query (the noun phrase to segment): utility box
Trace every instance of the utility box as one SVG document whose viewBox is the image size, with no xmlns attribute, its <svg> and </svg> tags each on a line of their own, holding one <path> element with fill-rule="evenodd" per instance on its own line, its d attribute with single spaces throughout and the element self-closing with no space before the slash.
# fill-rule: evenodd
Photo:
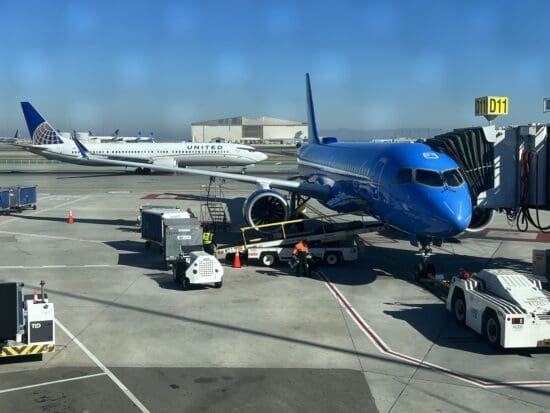
<svg viewBox="0 0 550 413">
<path fill-rule="evenodd" d="M 167 263 L 171 263 L 175 261 L 180 254 L 188 255 L 193 251 L 202 249 L 202 229 L 198 218 L 168 218 L 164 220 L 164 234 L 162 246 L 162 250 L 164 254 L 164 258 Z"/>
<path fill-rule="evenodd" d="M 16 187 L 11 187 L 12 191 L 10 205 L 11 210 L 20 210 L 29 208 L 36 209 L 37 199 L 37 186 L 33 186 L 27 187 L 18 186 Z"/>
<path fill-rule="evenodd" d="M 533 256 L 532 260 L 533 266 L 533 272 L 535 275 L 544 276 L 546 277 L 548 282 L 550 283 L 550 250 L 533 250 Z"/>
<path fill-rule="evenodd" d="M 8 188 L 0 188 L 0 213 L 9 213 L 10 209 L 10 204 L 11 190 Z"/>
<path fill-rule="evenodd" d="M 47 298 L 43 298 L 41 301 L 25 300 L 25 307 L 27 314 L 26 335 L 28 343 L 34 345 L 51 343 L 55 342 L 54 315 L 54 304 L 47 301 Z"/>
</svg>

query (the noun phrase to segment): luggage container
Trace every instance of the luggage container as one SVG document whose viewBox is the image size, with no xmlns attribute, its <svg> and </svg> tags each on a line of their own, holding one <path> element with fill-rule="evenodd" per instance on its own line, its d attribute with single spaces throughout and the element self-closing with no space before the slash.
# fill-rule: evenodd
<svg viewBox="0 0 550 413">
<path fill-rule="evenodd" d="M 141 207 L 140 205 L 137 215 L 137 226 L 141 225 L 143 211 L 148 210 L 153 210 L 165 212 L 181 212 L 181 208 L 178 206 L 174 206 L 154 205 L 142 205 Z"/>
<path fill-rule="evenodd" d="M 10 204 L 11 211 L 12 210 L 20 211 L 24 209 L 36 209 L 37 195 L 37 186 L 26 187 L 18 186 L 16 187 L 11 187 L 12 193 Z"/>
<path fill-rule="evenodd" d="M 164 219 L 189 219 L 190 215 L 186 212 L 181 211 L 175 212 L 168 212 L 160 210 L 151 209 L 151 210 L 142 210 L 142 222 L 141 233 L 142 237 L 145 241 L 145 247 L 149 248 L 153 242 L 161 246 L 162 246 L 164 234 Z"/>
<path fill-rule="evenodd" d="M 8 188 L 0 188 L 0 213 L 4 213 L 9 214 L 10 208 L 10 200 L 11 190 Z"/>
<path fill-rule="evenodd" d="M 161 249 L 167 269 L 172 266 L 173 262 L 177 259 L 180 254 L 187 256 L 193 251 L 202 250 L 202 230 L 198 218 L 166 218 L 164 221 L 163 240 Z"/>
</svg>

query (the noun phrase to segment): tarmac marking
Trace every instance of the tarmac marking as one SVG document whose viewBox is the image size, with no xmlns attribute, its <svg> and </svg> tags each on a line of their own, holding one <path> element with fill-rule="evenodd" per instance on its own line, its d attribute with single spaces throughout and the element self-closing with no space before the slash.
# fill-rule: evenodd
<svg viewBox="0 0 550 413">
<path fill-rule="evenodd" d="M 374 330 L 356 311 L 336 286 L 333 285 L 323 273 L 320 271 L 318 272 L 329 290 L 336 299 L 345 309 L 347 313 L 380 352 L 394 358 L 399 359 L 413 365 L 423 366 L 450 376 L 460 380 L 477 386 L 483 388 L 514 387 L 545 387 L 550 386 L 550 380 L 516 381 L 500 382 L 483 380 L 476 377 L 456 372 L 441 366 L 392 350 Z"/>
<path fill-rule="evenodd" d="M 74 343 L 78 345 L 85 354 L 108 376 L 126 395 L 135 405 L 135 406 L 139 408 L 141 412 L 150 413 L 150 412 L 137 398 L 100 360 L 81 342 L 57 319 L 55 320 L 56 325 L 61 328 Z"/>
<path fill-rule="evenodd" d="M 71 201 L 65 202 L 49 208 L 38 210 L 32 213 L 28 214 L 25 215 L 29 216 L 32 216 L 45 212 L 52 210 L 72 204 L 87 198 L 91 196 L 90 195 L 86 195 L 81 197 L 80 197 Z M 12 222 L 18 219 L 19 218 L 15 217 L 14 218 L 4 221 L 0 222 L 0 225 L 4 225 Z"/>
<path fill-rule="evenodd" d="M 62 379 L 53 381 L 46 382 L 30 385 L 12 388 L 0 390 L 0 394 L 22 390 L 50 385 L 55 384 L 68 382 L 80 380 L 97 377 L 107 375 L 103 372 L 94 374 L 75 377 L 66 379 Z"/>
<path fill-rule="evenodd" d="M 15 235 L 26 236 L 30 237 L 41 238 L 56 239 L 73 241 L 84 242 L 99 243 L 104 244 L 109 241 L 95 240 L 91 240 L 79 238 L 66 237 L 62 236 L 58 236 L 39 234 L 25 233 L 9 231 L 0 231 L 1 234 Z"/>
<path fill-rule="evenodd" d="M 120 264 L 85 264 L 81 265 L 50 265 L 28 266 L 16 266 L 18 265 L 10 266 L 0 266 L 0 270 L 11 269 L 9 270 L 18 269 L 41 269 L 64 268 L 105 268 L 120 267 Z"/>
</svg>

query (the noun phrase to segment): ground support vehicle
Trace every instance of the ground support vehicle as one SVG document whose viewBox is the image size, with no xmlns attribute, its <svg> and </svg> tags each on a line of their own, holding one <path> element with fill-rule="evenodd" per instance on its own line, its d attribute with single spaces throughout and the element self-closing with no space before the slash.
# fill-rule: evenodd
<svg viewBox="0 0 550 413">
<path fill-rule="evenodd" d="M 353 239 L 345 241 L 333 242 L 324 244 L 311 242 L 309 248 L 309 252 L 311 256 L 316 258 L 321 261 L 326 265 L 331 266 L 336 266 L 342 263 L 357 260 L 358 256 L 358 245 Z M 286 262 L 293 259 L 294 244 L 288 245 L 268 247 L 263 247 L 249 246 L 248 251 L 248 260 L 259 260 L 262 265 L 267 266 L 272 266 L 279 262 Z"/>
<path fill-rule="evenodd" d="M 37 355 L 55 351 L 54 304 L 48 301 L 47 296 L 42 288 L 41 294 L 23 295 L 22 291 L 23 283 L 0 283 L 0 357 L 26 356 Z M 41 282 L 42 287 L 45 283 Z"/>
<path fill-rule="evenodd" d="M 21 187 L 23 186 L 17 186 L 15 187 L 11 187 L 10 208 L 12 211 L 16 211 L 20 212 L 24 209 L 31 209 L 36 210 L 37 204 L 37 186 Z"/>
<path fill-rule="evenodd" d="M 452 313 L 459 324 L 468 326 L 478 333 L 484 335 L 492 346 L 506 348 L 550 347 L 550 293 L 542 289 L 540 281 L 508 269 L 488 269 L 472 275 L 466 273 L 452 278 L 446 302 L 447 309 Z"/>
<path fill-rule="evenodd" d="M 215 256 L 209 254 L 203 251 L 193 251 L 188 254 L 181 254 L 175 262 L 172 268 L 173 280 L 185 290 L 191 288 L 192 285 L 197 285 L 212 284 L 217 288 L 222 288 L 224 270 L 222 266 Z"/>
<path fill-rule="evenodd" d="M 216 256 L 221 259 L 231 260 L 236 250 L 243 254 L 249 259 L 257 259 L 265 266 L 271 266 L 280 261 L 289 261 L 292 257 L 294 246 L 300 240 L 308 241 L 310 254 L 318 259 L 322 259 L 325 264 L 331 266 L 339 265 L 344 262 L 357 260 L 358 254 L 358 248 L 355 239 L 358 234 L 379 231 L 385 227 L 382 223 L 370 221 L 368 222 L 356 221 L 342 222 L 338 223 L 325 221 L 329 217 L 319 217 L 293 220 L 259 226 L 241 228 L 242 237 L 243 241 L 241 245 L 220 247 L 216 249 Z"/>
</svg>

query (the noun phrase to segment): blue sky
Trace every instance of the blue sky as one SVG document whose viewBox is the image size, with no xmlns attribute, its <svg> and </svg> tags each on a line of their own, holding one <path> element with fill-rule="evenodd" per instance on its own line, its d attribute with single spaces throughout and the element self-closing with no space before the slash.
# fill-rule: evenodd
<svg viewBox="0 0 550 413">
<path fill-rule="evenodd" d="M 473 116 L 474 97 L 486 95 L 509 95 L 511 113 L 499 123 L 550 121 L 542 112 L 542 98 L 550 95 L 550 54 L 546 51 L 550 3 L 543 1 L 284 1 L 31 1 L 19 2 L 0 0 L 0 135 L 8 135 L 24 125 L 18 102 L 29 99 L 57 128 L 109 133 L 119 127 L 123 134 L 134 134 L 139 130 L 173 138 L 188 137 L 190 121 L 238 115 L 265 115 L 298 120 L 305 119 L 304 72 L 311 72 L 320 128 L 368 129 L 431 127 L 444 129 L 483 123 Z"/>
</svg>

